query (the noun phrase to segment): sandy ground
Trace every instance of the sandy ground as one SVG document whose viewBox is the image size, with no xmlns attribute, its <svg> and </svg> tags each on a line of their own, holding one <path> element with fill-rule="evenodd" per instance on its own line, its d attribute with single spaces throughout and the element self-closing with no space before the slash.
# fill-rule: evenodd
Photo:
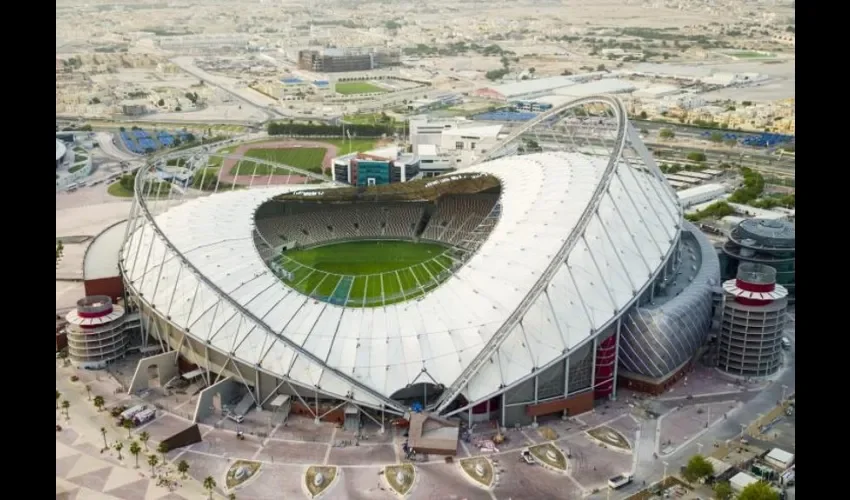
<svg viewBox="0 0 850 500">
<path fill-rule="evenodd" d="M 337 147 L 326 143 L 318 142 L 292 140 L 294 141 L 281 141 L 246 144 L 241 146 L 230 154 L 237 155 L 243 155 L 254 149 L 286 149 L 299 147 L 312 148 L 325 148 L 326 152 L 323 161 L 323 169 L 327 174 L 332 165 L 332 161 L 337 155 Z M 223 161 L 219 174 L 220 181 L 246 185 L 251 183 L 252 175 L 241 175 L 237 178 L 229 173 L 236 164 L 238 160 L 228 159 Z M 301 184 L 307 182 L 307 177 L 292 175 L 275 175 L 270 177 L 265 175 L 255 178 L 253 183 L 284 184 Z"/>
</svg>

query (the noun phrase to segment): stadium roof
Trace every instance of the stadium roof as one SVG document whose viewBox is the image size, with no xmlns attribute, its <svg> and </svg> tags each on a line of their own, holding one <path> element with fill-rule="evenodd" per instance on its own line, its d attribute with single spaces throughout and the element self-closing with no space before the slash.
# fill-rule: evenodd
<svg viewBox="0 0 850 500">
<path fill-rule="evenodd" d="M 507 99 L 515 99 L 530 94 L 555 90 L 555 89 L 575 84 L 574 79 L 568 76 L 557 76 L 554 77 L 520 81 L 491 87 L 492 90 L 500 94 Z"/>
<path fill-rule="evenodd" d="M 65 155 L 66 151 L 66 147 L 64 143 L 58 139 L 56 139 L 56 158 L 57 162 L 59 160 Z"/>
<path fill-rule="evenodd" d="M 109 227 L 98 235 L 86 250 L 83 267 L 83 276 L 85 280 L 90 280 L 114 277 L 120 276 L 118 259 L 127 227 L 127 222 L 123 221 Z"/>
<path fill-rule="evenodd" d="M 346 397 L 376 407 L 386 403 L 396 391 L 418 382 L 452 385 L 524 301 L 530 300 L 521 321 L 514 326 L 487 363 L 474 373 L 463 391 L 468 401 L 478 401 L 522 380 L 593 338 L 593 334 L 608 326 L 648 283 L 676 240 L 679 213 L 674 194 L 661 179 L 621 163 L 585 230 L 573 240 L 565 265 L 557 264 L 553 276 L 539 283 L 585 214 L 609 160 L 577 153 L 549 152 L 501 158 L 462 170 L 465 174 L 491 174 L 501 182 L 501 217 L 488 238 L 471 258 L 440 286 L 418 299 L 375 308 L 346 308 L 308 298 L 276 277 L 258 254 L 253 237 L 255 210 L 269 199 L 293 190 L 322 188 L 331 191 L 333 186 L 291 186 L 231 191 L 188 201 L 155 217 L 158 227 L 195 270 L 186 270 L 180 258 L 167 258 L 164 241 L 152 231 L 136 230 L 123 252 L 131 285 L 172 322 L 212 348 L 306 387 L 318 387 L 325 394 Z M 147 255 L 144 266 L 131 264 L 133 255 Z"/>
</svg>

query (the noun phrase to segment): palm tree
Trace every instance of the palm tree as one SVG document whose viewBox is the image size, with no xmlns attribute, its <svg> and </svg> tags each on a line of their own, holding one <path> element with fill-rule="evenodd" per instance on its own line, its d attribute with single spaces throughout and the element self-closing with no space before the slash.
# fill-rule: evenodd
<svg viewBox="0 0 850 500">
<path fill-rule="evenodd" d="M 156 465 L 160 462 L 157 456 L 152 454 L 148 456 L 148 465 L 151 466 L 152 474 L 152 476 L 155 475 L 155 469 Z"/>
<path fill-rule="evenodd" d="M 59 407 L 59 402 L 61 398 L 62 394 L 57 390 L 56 391 L 56 408 L 58 411 Z"/>
<path fill-rule="evenodd" d="M 183 479 L 186 479 L 187 475 L 187 473 L 190 467 L 188 463 L 184 460 L 181 460 L 177 465 L 177 469 L 179 473 L 181 473 Z"/>
<path fill-rule="evenodd" d="M 104 449 L 108 448 L 107 440 L 106 439 L 106 435 L 107 431 L 105 427 L 101 427 L 100 430 L 100 434 L 101 432 L 104 442 Z"/>
<path fill-rule="evenodd" d="M 147 443 L 150 437 L 149 433 L 145 431 L 142 431 L 139 435 L 139 439 L 143 444 L 145 448 L 145 451 L 148 451 Z"/>
<path fill-rule="evenodd" d="M 123 443 L 122 443 L 119 441 L 114 444 L 114 448 L 118 453 L 118 459 L 122 461 L 122 457 L 121 452 L 123 448 Z"/>
<path fill-rule="evenodd" d="M 99 395 L 94 397 L 93 402 L 94 406 L 96 407 L 98 411 L 102 411 L 103 406 L 105 405 L 105 399 L 101 396 Z"/>
<path fill-rule="evenodd" d="M 132 437 L 132 430 L 134 426 L 132 420 L 126 419 L 128 420 L 124 420 L 123 424 L 122 424 L 124 428 L 128 430 L 128 439 Z"/>
<path fill-rule="evenodd" d="M 210 500 L 212 499 L 212 494 L 213 490 L 216 486 L 216 482 L 213 477 L 209 476 L 208 476 L 204 479 L 203 483 L 203 487 L 208 490 Z"/>
<path fill-rule="evenodd" d="M 86 386 L 85 384 L 85 391 L 86 389 L 88 399 L 91 400 L 91 386 L 87 384 Z"/>
<path fill-rule="evenodd" d="M 61 406 L 64 411 L 67 420 L 68 418 L 69 420 L 69 415 L 68 411 L 70 406 L 70 402 L 67 400 L 63 400 L 61 404 Z"/>
<path fill-rule="evenodd" d="M 160 442 L 157 447 L 157 452 L 161 454 L 162 456 L 163 463 L 164 463 L 166 459 L 165 455 L 168 453 L 169 449 L 167 443 L 163 442 Z"/>
<path fill-rule="evenodd" d="M 142 448 L 141 447 L 136 441 L 132 441 L 129 448 L 129 452 L 135 457 L 135 463 L 136 461 L 135 467 L 137 468 L 139 467 L 138 462 L 138 458 Z"/>
</svg>

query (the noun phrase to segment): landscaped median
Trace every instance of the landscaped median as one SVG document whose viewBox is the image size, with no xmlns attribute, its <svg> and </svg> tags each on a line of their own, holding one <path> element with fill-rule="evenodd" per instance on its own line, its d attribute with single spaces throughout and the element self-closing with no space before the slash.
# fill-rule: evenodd
<svg viewBox="0 0 850 500">
<path fill-rule="evenodd" d="M 310 466 L 305 473 L 305 481 L 304 485 L 311 499 L 316 498 L 328 490 L 338 476 L 336 467 L 332 466 Z"/>
<path fill-rule="evenodd" d="M 564 453 L 553 444 L 551 443 L 547 443 L 529 447 L 529 451 L 536 461 L 548 467 L 560 472 L 565 472 L 567 469 L 567 459 Z"/>
<path fill-rule="evenodd" d="M 386 466 L 383 471 L 383 477 L 394 492 L 403 497 L 407 495 L 413 487 L 415 480 L 415 470 L 412 464 L 400 464 L 396 465 Z"/>
</svg>

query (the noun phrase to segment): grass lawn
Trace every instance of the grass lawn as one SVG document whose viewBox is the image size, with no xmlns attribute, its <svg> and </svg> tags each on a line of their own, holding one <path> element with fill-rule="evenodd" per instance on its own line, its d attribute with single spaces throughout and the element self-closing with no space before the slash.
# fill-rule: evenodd
<svg viewBox="0 0 850 500">
<path fill-rule="evenodd" d="M 335 91 L 340 94 L 347 95 L 369 93 L 379 93 L 386 92 L 386 90 L 373 84 L 366 82 L 361 82 L 340 82 L 335 84 Z"/>
<path fill-rule="evenodd" d="M 109 185 L 107 190 L 108 194 L 118 197 L 129 198 L 133 197 L 134 195 L 133 191 L 126 189 L 121 185 L 120 181 L 117 180 Z M 171 187 L 169 183 L 162 183 L 162 187 L 158 188 L 155 185 L 146 196 L 146 198 L 167 197 Z"/>
<path fill-rule="evenodd" d="M 355 138 L 350 140 L 346 139 L 321 139 L 321 143 L 326 143 L 337 147 L 338 151 L 338 155 L 343 155 L 355 152 L 366 152 L 376 148 L 377 139 L 359 139 Z"/>
<path fill-rule="evenodd" d="M 447 269 L 451 267 L 451 259 L 444 254 L 446 247 L 431 243 L 417 243 L 406 241 L 372 241 L 353 241 L 285 252 L 281 258 L 281 265 L 295 275 L 288 285 L 305 294 L 325 299 L 329 302 L 351 306 L 378 306 L 403 301 L 422 294 L 435 287 L 448 276 Z"/>
<path fill-rule="evenodd" d="M 82 169 L 85 165 L 85 163 L 79 163 L 69 168 L 68 172 L 70 173 L 74 173 Z"/>
<path fill-rule="evenodd" d="M 245 154 L 246 157 L 252 157 L 283 164 L 317 173 L 322 173 L 322 162 L 327 149 L 321 148 L 311 148 L 296 147 L 281 149 L 252 149 Z M 242 175 L 268 175 L 272 173 L 276 175 L 285 175 L 291 172 L 288 169 L 268 166 L 263 164 L 256 164 L 250 161 L 242 161 L 233 166 L 230 171 L 230 175 L 236 175 L 238 171 Z"/>
</svg>

